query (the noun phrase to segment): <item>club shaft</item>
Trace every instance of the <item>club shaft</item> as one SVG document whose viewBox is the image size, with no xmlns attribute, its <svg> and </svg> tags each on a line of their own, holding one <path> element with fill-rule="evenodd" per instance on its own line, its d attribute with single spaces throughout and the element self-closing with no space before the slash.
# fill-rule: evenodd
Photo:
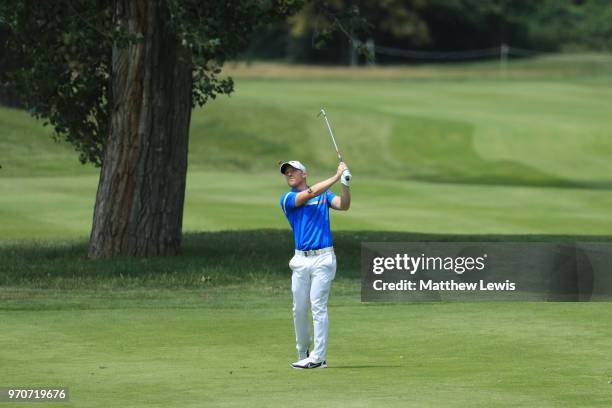
<svg viewBox="0 0 612 408">
<path fill-rule="evenodd" d="M 323 116 L 324 118 L 331 137 L 336 151 L 338 155 L 339 160 L 342 161 L 342 157 L 339 151 L 339 149 L 334 136 L 331 126 L 324 111 L 322 109 Z"/>
</svg>

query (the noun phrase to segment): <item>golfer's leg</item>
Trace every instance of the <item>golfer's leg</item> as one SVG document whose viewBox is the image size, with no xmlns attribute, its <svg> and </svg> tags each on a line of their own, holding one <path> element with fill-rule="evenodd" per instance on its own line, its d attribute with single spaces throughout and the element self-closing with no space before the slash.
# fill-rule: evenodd
<svg viewBox="0 0 612 408">
<path fill-rule="evenodd" d="M 328 316 L 327 305 L 331 284 L 335 276 L 336 268 L 336 258 L 334 254 L 330 253 L 321 257 L 321 261 L 317 266 L 313 273 L 310 294 L 310 298 L 314 327 L 314 347 L 310 357 L 316 361 L 326 361 L 326 354 L 328 330 Z"/>
<path fill-rule="evenodd" d="M 292 276 L 293 312 L 294 325 L 296 337 L 296 346 L 298 353 L 304 353 L 308 350 L 310 343 L 310 325 L 308 313 L 309 311 L 309 298 L 311 283 L 310 275 L 301 258 L 297 257 L 292 260 L 291 266 L 293 271 Z"/>
</svg>

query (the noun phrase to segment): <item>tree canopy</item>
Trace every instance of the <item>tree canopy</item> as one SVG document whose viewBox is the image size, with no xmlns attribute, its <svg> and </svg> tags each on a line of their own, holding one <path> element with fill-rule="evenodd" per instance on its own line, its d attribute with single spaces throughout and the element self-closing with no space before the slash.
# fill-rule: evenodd
<svg viewBox="0 0 612 408">
<path fill-rule="evenodd" d="M 609 23 L 612 18 L 612 2 L 605 0 L 541 0 L 536 2 L 527 0 L 391 0 L 381 1 L 351 0 L 330 0 L 327 7 L 343 10 L 356 9 L 368 21 L 369 35 L 376 44 L 397 48 L 436 51 L 459 51 L 498 47 L 504 43 L 517 47 L 546 51 L 581 50 L 608 51 L 612 48 L 612 27 Z M 282 23 L 267 26 L 255 34 L 253 45 L 243 57 L 252 59 L 263 58 L 272 58 L 304 63 L 347 63 L 350 45 L 344 36 L 337 32 L 322 49 L 313 46 L 318 38 L 326 34 L 325 23 L 320 21 L 320 12 L 314 7 L 305 7 L 295 16 Z M 397 59 L 389 58 L 386 62 L 397 62 Z"/>
<path fill-rule="evenodd" d="M 27 0 L 0 3 L 0 23 L 4 32 L 2 47 L 16 64 L 6 64 L 1 74 L 2 85 L 18 94 L 23 105 L 36 117 L 43 119 L 54 128 L 56 138 L 70 142 L 79 153 L 81 162 L 101 166 L 105 141 L 109 128 L 109 107 L 113 97 L 110 84 L 111 58 L 113 47 L 125 47 L 129 44 L 143 40 L 142 34 L 128 35 L 121 22 L 114 19 L 113 0 L 60 0 L 49 2 L 34 2 Z M 222 1 L 166 0 L 170 16 L 166 22 L 180 39 L 182 57 L 191 59 L 193 67 L 193 105 L 201 105 L 220 94 L 230 94 L 233 90 L 233 79 L 220 77 L 222 64 L 247 47 L 252 33 L 260 26 L 286 18 L 304 6 L 305 0 L 226 0 Z"/>
</svg>

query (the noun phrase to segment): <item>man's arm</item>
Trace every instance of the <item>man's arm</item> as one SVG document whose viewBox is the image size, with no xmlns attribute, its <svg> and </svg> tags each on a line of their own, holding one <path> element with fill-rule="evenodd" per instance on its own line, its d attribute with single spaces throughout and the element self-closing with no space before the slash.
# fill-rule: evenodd
<svg viewBox="0 0 612 408">
<path fill-rule="evenodd" d="M 295 201 L 295 207 L 300 206 L 304 204 L 309 200 L 320 195 L 326 191 L 335 183 L 339 180 L 341 176 L 343 171 L 347 169 L 346 165 L 342 162 L 339 162 L 337 173 L 333 176 L 327 179 L 317 183 L 306 190 L 302 191 L 297 194 Z"/>
<path fill-rule="evenodd" d="M 350 192 L 350 188 L 346 185 L 342 185 L 342 191 L 341 196 L 335 196 L 331 203 L 332 208 L 337 210 L 346 211 L 350 208 L 351 198 Z"/>
</svg>

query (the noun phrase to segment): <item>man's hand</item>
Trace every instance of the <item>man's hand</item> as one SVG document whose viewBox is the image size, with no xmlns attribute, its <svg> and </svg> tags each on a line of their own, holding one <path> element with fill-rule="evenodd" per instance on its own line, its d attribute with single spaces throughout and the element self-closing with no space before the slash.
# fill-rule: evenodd
<svg viewBox="0 0 612 408">
<path fill-rule="evenodd" d="M 350 188 L 349 188 L 352 176 L 349 170 L 344 162 L 340 162 L 338 166 L 338 170 L 335 179 L 337 182 L 338 178 L 343 185 L 341 196 L 335 196 L 332 201 L 331 205 L 333 209 L 345 211 L 349 209 L 351 201 Z"/>
<path fill-rule="evenodd" d="M 351 179 L 352 179 L 352 175 L 348 169 L 347 169 L 342 173 L 340 181 L 343 185 L 347 187 L 350 187 Z"/>
<path fill-rule="evenodd" d="M 344 162 L 340 162 L 337 169 L 336 178 L 339 179 L 344 171 L 347 170 L 348 170 L 348 168 Z"/>
</svg>

